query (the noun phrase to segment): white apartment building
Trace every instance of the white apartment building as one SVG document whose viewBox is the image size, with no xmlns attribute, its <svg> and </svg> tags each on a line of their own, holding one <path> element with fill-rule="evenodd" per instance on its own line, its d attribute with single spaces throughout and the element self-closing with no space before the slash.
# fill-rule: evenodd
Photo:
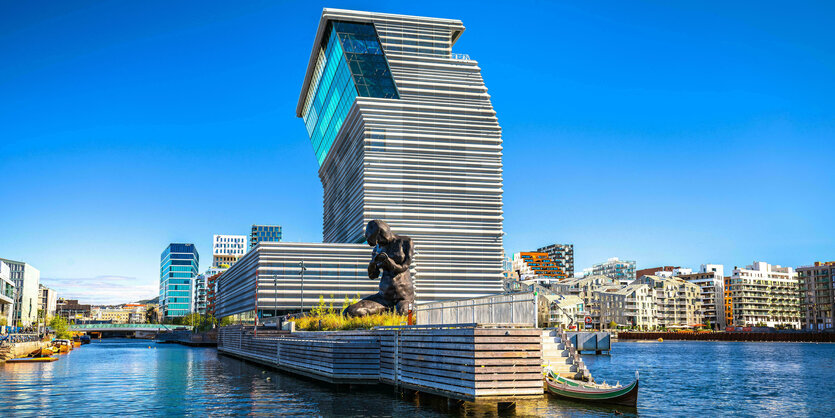
<svg viewBox="0 0 835 418">
<path fill-rule="evenodd" d="M 722 329 L 726 326 L 724 296 L 724 266 L 720 264 L 702 264 L 698 272 L 692 272 L 691 269 L 675 269 L 672 275 L 699 286 L 703 314 L 706 325 L 708 322 L 712 328 L 718 329 Z"/>
<path fill-rule="evenodd" d="M 545 295 L 544 298 L 547 302 L 548 310 L 548 316 L 547 321 L 540 321 L 540 323 L 547 323 L 547 327 L 553 327 L 566 326 L 564 327 L 576 326 L 581 330 L 584 325 L 584 318 L 589 314 L 585 309 L 585 304 L 582 299 L 574 295 Z"/>
<path fill-rule="evenodd" d="M 14 308 L 12 321 L 12 325 L 28 326 L 36 323 L 39 297 L 40 271 L 27 263 L 23 262 L 5 259 L 0 259 L 8 265 L 10 269 L 10 275 L 15 287 L 15 295 Z"/>
<path fill-rule="evenodd" d="M 627 286 L 616 288 L 606 288 L 595 292 L 595 302 L 599 315 L 599 320 L 603 327 L 610 328 L 612 321 L 618 326 L 623 326 L 649 329 L 657 327 L 660 323 L 653 291 L 648 284 L 634 283 Z"/>
<path fill-rule="evenodd" d="M 800 292 L 799 282 L 793 267 L 783 267 L 762 262 L 755 262 L 743 268 L 735 267 L 732 274 L 727 291 L 731 299 L 733 326 L 755 326 L 762 323 L 766 326 L 790 325 L 796 329 L 800 328 Z"/>
<path fill-rule="evenodd" d="M 654 276 L 643 276 L 634 281 L 633 284 L 645 284 L 650 287 L 654 301 L 658 326 L 665 327 L 678 327 L 702 324 L 704 319 L 702 312 L 701 299 L 701 288 L 697 285 L 675 277 L 669 278 Z"/>
<path fill-rule="evenodd" d="M 221 264 L 226 264 L 231 267 L 235 262 L 245 254 L 247 250 L 248 240 L 245 235 L 213 235 L 212 255 L 213 253 L 212 267 L 218 268 Z"/>
<path fill-rule="evenodd" d="M 614 258 L 610 258 L 605 262 L 594 265 L 591 270 L 591 275 L 603 275 L 611 278 L 617 281 L 622 285 L 625 286 L 631 283 L 636 277 L 636 262 L 628 260 L 621 260 L 615 256 Z"/>
<path fill-rule="evenodd" d="M 15 285 L 11 278 L 11 271 L 9 265 L 2 261 L 0 261 L 0 325 L 13 325 L 13 317 L 15 294 Z"/>
<path fill-rule="evenodd" d="M 551 288 L 554 293 L 562 295 L 571 295 L 579 297 L 583 302 L 587 313 L 592 317 L 593 327 L 597 329 L 601 329 L 599 306 L 595 299 L 595 292 L 608 289 L 616 290 L 623 287 L 617 281 L 608 277 L 599 275 L 597 276 L 589 276 L 578 278 L 570 278 L 558 283 L 554 283 Z"/>
<path fill-rule="evenodd" d="M 57 307 L 57 291 L 40 284 L 39 287 L 38 309 L 44 312 L 42 319 L 47 321 L 55 315 Z"/>
</svg>

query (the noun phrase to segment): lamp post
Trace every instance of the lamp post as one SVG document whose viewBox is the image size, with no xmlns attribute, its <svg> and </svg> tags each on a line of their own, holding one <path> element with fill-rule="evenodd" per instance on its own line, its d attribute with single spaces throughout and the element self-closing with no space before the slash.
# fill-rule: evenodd
<svg viewBox="0 0 835 418">
<path fill-rule="evenodd" d="M 304 261 L 303 260 L 299 263 L 301 268 L 300 272 L 301 280 L 300 304 L 300 313 L 303 314 L 303 295 L 304 289 L 303 285 L 304 275 L 306 268 L 304 265 Z"/>
</svg>

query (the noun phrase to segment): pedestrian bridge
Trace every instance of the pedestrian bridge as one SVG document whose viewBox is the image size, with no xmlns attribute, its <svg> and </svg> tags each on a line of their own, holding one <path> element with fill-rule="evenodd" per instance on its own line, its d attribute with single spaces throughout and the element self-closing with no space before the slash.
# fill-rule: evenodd
<svg viewBox="0 0 835 418">
<path fill-rule="evenodd" d="M 170 331 L 178 328 L 182 328 L 182 326 L 168 326 L 164 324 L 74 324 L 70 326 L 70 330 L 80 332 L 106 332 L 110 331 L 115 332 L 131 332 L 135 331 L 154 332 L 159 332 Z"/>
</svg>

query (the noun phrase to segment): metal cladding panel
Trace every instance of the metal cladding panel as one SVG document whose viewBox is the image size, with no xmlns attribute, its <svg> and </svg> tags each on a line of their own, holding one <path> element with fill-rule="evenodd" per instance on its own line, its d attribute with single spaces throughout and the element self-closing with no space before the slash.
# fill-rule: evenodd
<svg viewBox="0 0 835 418">
<path fill-rule="evenodd" d="M 325 242 L 363 242 L 363 227 L 370 220 L 381 219 L 389 223 L 396 233 L 411 236 L 415 244 L 414 277 L 417 303 L 477 297 L 501 292 L 503 218 L 502 205 L 502 144 L 501 131 L 477 62 L 451 52 L 451 47 L 463 28 L 461 21 L 345 11 L 326 11 L 323 18 L 356 19 L 373 22 L 385 53 L 400 95 L 400 99 L 357 98 L 346 118 L 320 171 L 324 192 L 323 238 Z"/>
<path fill-rule="evenodd" d="M 418 325 L 443 325 L 469 323 L 496 324 L 537 324 L 537 306 L 535 297 L 533 293 L 515 293 L 496 295 L 466 300 L 447 301 L 422 304 L 416 307 L 416 317 Z"/>
</svg>

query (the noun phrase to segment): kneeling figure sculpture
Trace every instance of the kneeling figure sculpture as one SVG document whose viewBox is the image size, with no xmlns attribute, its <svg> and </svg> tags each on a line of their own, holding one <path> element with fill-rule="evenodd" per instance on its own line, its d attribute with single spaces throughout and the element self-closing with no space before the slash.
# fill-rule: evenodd
<svg viewBox="0 0 835 418">
<path fill-rule="evenodd" d="M 368 244 L 373 247 L 372 259 L 368 266 L 368 275 L 370 279 L 380 278 L 379 292 L 347 307 L 344 314 L 348 316 L 362 316 L 371 315 L 388 310 L 394 310 L 400 314 L 407 314 L 414 301 L 414 288 L 409 269 L 414 253 L 412 241 L 409 237 L 395 235 L 384 221 L 374 220 L 368 223 L 365 233 Z"/>
</svg>

